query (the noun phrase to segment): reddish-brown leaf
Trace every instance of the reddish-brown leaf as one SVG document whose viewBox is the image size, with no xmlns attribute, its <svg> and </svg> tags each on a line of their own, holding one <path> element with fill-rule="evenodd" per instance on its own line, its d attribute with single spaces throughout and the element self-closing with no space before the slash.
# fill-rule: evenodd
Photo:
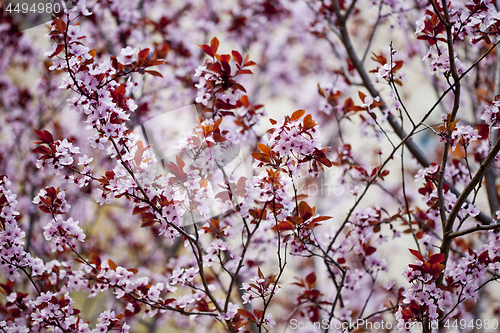
<svg viewBox="0 0 500 333">
<path fill-rule="evenodd" d="M 152 70 L 146 70 L 145 72 L 152 75 L 156 77 L 160 77 L 163 78 L 162 74 L 160 72 Z"/>
<path fill-rule="evenodd" d="M 138 57 L 138 62 L 140 63 L 144 62 L 144 61 L 147 57 L 149 53 L 150 49 L 149 48 L 145 48 L 147 49 L 144 49 L 140 51 L 139 50 Z"/>
<path fill-rule="evenodd" d="M 241 65 L 242 63 L 242 58 L 241 54 L 237 51 L 233 50 L 231 53 L 234 59 L 237 63 Z"/>
<path fill-rule="evenodd" d="M 307 284 L 309 289 L 311 289 L 315 287 L 316 277 L 315 273 L 313 272 L 306 277 L 305 281 Z"/>
<path fill-rule="evenodd" d="M 433 254 L 428 260 L 428 263 L 432 265 L 437 264 L 443 262 L 445 257 L 443 253 Z"/>
<path fill-rule="evenodd" d="M 116 270 L 117 266 L 111 259 L 108 259 L 108 264 L 110 268 L 114 271 Z"/>
<path fill-rule="evenodd" d="M 261 143 L 258 143 L 258 147 L 260 151 L 264 154 L 268 156 L 271 156 L 272 154 L 272 152 L 269 146 Z"/>
<path fill-rule="evenodd" d="M 301 218 L 305 221 L 309 219 L 314 213 L 314 209 L 310 209 L 312 208 L 304 201 L 301 201 L 299 204 L 298 208 L 298 212 Z"/>
<path fill-rule="evenodd" d="M 238 70 L 236 73 L 236 75 L 247 74 L 253 74 L 253 72 L 251 70 L 247 69 L 241 69 L 243 70 Z"/>
<path fill-rule="evenodd" d="M 255 159 L 265 163 L 270 163 L 270 158 L 262 153 L 256 152 L 257 153 L 252 153 L 252 157 Z"/>
<path fill-rule="evenodd" d="M 261 270 L 259 266 L 258 268 L 258 274 L 261 279 L 264 279 L 265 278 L 264 275 Z"/>
<path fill-rule="evenodd" d="M 419 251 L 411 249 L 409 249 L 410 252 L 421 261 L 424 262 L 424 261 L 423 257 Z"/>
<path fill-rule="evenodd" d="M 292 114 L 291 119 L 292 120 L 297 120 L 301 118 L 305 113 L 305 110 L 301 109 L 296 111 Z"/>
<path fill-rule="evenodd" d="M 252 313 L 247 310 L 243 309 L 238 309 L 238 313 L 242 316 L 247 318 L 255 322 L 256 322 L 256 318 L 255 317 Z"/>
<path fill-rule="evenodd" d="M 55 51 L 48 57 L 51 58 L 56 56 L 64 50 L 64 44 L 58 44 Z"/>
<path fill-rule="evenodd" d="M 199 45 L 203 50 L 205 53 L 211 57 L 214 57 L 214 54 L 210 46 L 209 46 L 205 44 L 201 45 Z"/>
<path fill-rule="evenodd" d="M 333 218 L 329 216 L 320 216 L 315 218 L 310 222 L 319 222 Z"/>
<path fill-rule="evenodd" d="M 41 131 L 37 130 L 33 130 L 35 131 L 35 133 L 40 140 L 45 143 L 52 143 L 54 142 L 52 134 L 49 131 L 45 130 Z"/>
<path fill-rule="evenodd" d="M 294 230 L 295 228 L 294 224 L 289 221 L 285 220 L 278 223 L 277 226 L 272 227 L 272 230 L 277 231 L 277 230 L 281 231 Z"/>
<path fill-rule="evenodd" d="M 153 219 L 147 219 L 149 220 L 144 220 L 144 222 L 142 222 L 140 227 L 143 228 L 153 226 L 157 221 Z"/>
<path fill-rule="evenodd" d="M 368 247 L 364 247 L 364 250 L 367 256 L 368 256 L 374 253 L 375 251 L 376 253 L 376 248 L 375 248 L 371 246 L 366 246 Z"/>
<path fill-rule="evenodd" d="M 360 98 L 362 102 L 364 102 L 366 97 L 366 96 L 363 92 L 359 91 L 358 92 L 359 98 Z"/>
<path fill-rule="evenodd" d="M 217 52 L 219 45 L 219 41 L 215 36 L 211 41 L 211 48 L 214 54 Z"/>
</svg>

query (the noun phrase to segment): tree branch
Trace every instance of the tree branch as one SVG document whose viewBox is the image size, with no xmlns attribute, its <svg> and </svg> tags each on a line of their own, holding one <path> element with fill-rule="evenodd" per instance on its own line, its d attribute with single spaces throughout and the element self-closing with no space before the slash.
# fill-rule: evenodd
<svg viewBox="0 0 500 333">
<path fill-rule="evenodd" d="M 500 149 L 500 140 L 497 140 L 495 145 L 481 164 L 478 170 L 470 182 L 466 186 L 458 198 L 448 217 L 443 230 L 443 242 L 440 249 L 445 257 L 443 264 L 446 267 L 448 257 L 451 244 L 454 238 L 467 230 L 453 234 L 452 230 L 454 222 L 467 197 L 472 192 L 476 185 L 480 183 L 489 167 L 493 162 Z M 437 285 L 442 284 L 444 273 L 442 273 L 436 283 Z M 484 230 L 488 230 L 487 226 L 483 226 Z"/>
</svg>

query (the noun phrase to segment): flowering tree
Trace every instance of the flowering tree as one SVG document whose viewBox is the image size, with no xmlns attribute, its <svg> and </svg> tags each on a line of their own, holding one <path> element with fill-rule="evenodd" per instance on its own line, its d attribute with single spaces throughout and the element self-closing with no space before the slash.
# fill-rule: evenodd
<svg viewBox="0 0 500 333">
<path fill-rule="evenodd" d="M 297 329 L 304 332 L 482 331 L 497 330 L 500 310 L 495 285 L 500 267 L 500 219 L 497 174 L 499 150 L 500 54 L 497 50 L 500 17 L 495 0 L 323 0 L 155 1 L 75 1 L 65 4 L 45 28 L 50 50 L 42 50 L 14 19 L 15 7 L 3 6 L 0 25 L 0 125 L 0 265 L 1 269 L 0 330 L 4 332 L 160 332 L 164 331 L 265 332 Z M 177 133 L 188 108 L 158 130 L 146 130 L 146 122 L 158 123 L 162 114 L 192 104 L 196 121 L 186 133 Z M 176 147 L 177 155 L 164 157 L 164 147 Z"/>
</svg>

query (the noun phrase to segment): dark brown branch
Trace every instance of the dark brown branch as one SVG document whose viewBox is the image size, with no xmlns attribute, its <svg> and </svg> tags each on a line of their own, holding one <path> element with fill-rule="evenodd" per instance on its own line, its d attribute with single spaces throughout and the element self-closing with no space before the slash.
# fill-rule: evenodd
<svg viewBox="0 0 500 333">
<path fill-rule="evenodd" d="M 497 176 L 495 170 L 489 169 L 485 175 L 485 184 L 489 206 L 492 217 L 495 217 L 497 211 L 499 207 L 496 190 L 496 180 Z M 500 51 L 498 48 L 496 51 L 497 62 L 496 60 L 495 76 L 494 95 L 500 94 Z M 490 128 L 489 138 L 490 142 L 495 142 L 498 136 L 498 131 L 492 128 Z M 498 7 L 498 0 L 496 3 Z"/>
<path fill-rule="evenodd" d="M 368 44 L 363 54 L 362 60 L 361 60 L 363 64 L 365 61 L 367 56 L 370 49 L 375 36 L 376 31 L 379 25 L 381 18 L 381 13 L 383 4 L 381 1 L 381 3 L 379 6 L 379 10 L 378 12 L 377 19 L 372 29 L 368 42 Z"/>
<path fill-rule="evenodd" d="M 454 94 L 454 102 L 452 111 L 450 117 L 449 122 L 454 122 L 458 112 L 460 101 L 461 86 L 460 79 L 455 62 L 452 27 L 450 21 L 446 0 L 442 0 L 444 18 L 439 15 L 439 10 L 432 0 L 432 4 L 436 13 L 446 28 L 448 55 L 450 66 L 450 71 L 454 81 L 455 90 L 453 90 Z M 443 188 L 445 177 L 444 179 L 445 170 L 447 163 L 449 149 L 450 143 L 447 141 L 444 148 L 439 174 L 438 185 L 437 189 L 438 193 L 439 207 L 443 228 L 446 222 L 446 213 L 444 207 Z"/>
<path fill-rule="evenodd" d="M 500 224 L 493 224 L 489 225 L 477 225 L 476 227 L 472 227 L 461 231 L 454 232 L 450 234 L 449 235 L 450 238 L 454 238 L 462 236 L 478 231 L 482 231 L 499 229 L 500 228 Z"/>
<path fill-rule="evenodd" d="M 460 210 L 465 202 L 467 197 L 482 180 L 486 172 L 496 157 L 500 150 L 500 140 L 497 140 L 495 145 L 481 164 L 478 170 L 470 182 L 466 186 L 458 198 L 449 215 L 443 230 L 443 242 L 440 249 L 445 257 L 443 264 L 444 264 L 446 268 L 446 264 L 449 254 L 450 247 L 454 238 L 458 236 L 452 232 L 454 222 L 457 217 Z M 436 285 L 442 284 L 444 274 L 442 273 L 438 279 Z M 484 226 L 481 228 L 486 228 L 489 226 Z M 459 236 L 461 232 L 457 232 Z"/>
<path fill-rule="evenodd" d="M 495 217 L 497 211 L 499 206 L 497 198 L 496 187 L 496 173 L 494 169 L 490 168 L 486 171 L 485 178 L 485 187 L 486 189 L 489 206 L 492 217 Z"/>
</svg>

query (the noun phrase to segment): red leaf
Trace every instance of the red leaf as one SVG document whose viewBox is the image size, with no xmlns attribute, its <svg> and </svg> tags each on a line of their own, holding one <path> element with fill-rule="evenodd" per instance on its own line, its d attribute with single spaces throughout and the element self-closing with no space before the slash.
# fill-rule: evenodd
<svg viewBox="0 0 500 333">
<path fill-rule="evenodd" d="M 110 268 L 114 271 L 116 270 L 117 266 L 111 259 L 108 259 L 108 264 Z"/>
<path fill-rule="evenodd" d="M 310 222 L 319 222 L 333 218 L 329 216 L 320 216 L 315 218 Z"/>
<path fill-rule="evenodd" d="M 402 68 L 403 64 L 403 61 L 395 61 L 395 66 L 393 67 L 393 71 L 395 72 L 401 68 Z"/>
<path fill-rule="evenodd" d="M 214 57 L 214 53 L 212 51 L 211 47 L 205 44 L 203 45 L 199 45 L 204 51 L 206 54 L 212 57 Z"/>
<path fill-rule="evenodd" d="M 229 76 L 231 72 L 231 70 L 230 66 L 228 62 L 224 60 L 222 60 L 221 63 L 223 69 L 223 73 Z"/>
<path fill-rule="evenodd" d="M 140 227 L 143 228 L 152 226 L 158 221 L 154 220 L 145 220 L 141 225 Z"/>
<path fill-rule="evenodd" d="M 268 156 L 271 156 L 272 154 L 272 152 L 269 146 L 261 143 L 258 143 L 258 147 L 260 151 L 264 154 Z"/>
<path fill-rule="evenodd" d="M 298 212 L 301 217 L 305 220 L 307 220 L 307 218 L 305 218 L 306 215 L 310 215 L 311 213 L 311 208 L 305 201 L 301 201 L 298 207 Z"/>
<path fill-rule="evenodd" d="M 218 60 L 222 62 L 227 62 L 227 63 L 231 60 L 231 56 L 228 54 L 224 54 L 222 55 L 215 55 Z"/>
<path fill-rule="evenodd" d="M 141 207 L 135 206 L 137 207 L 134 207 L 133 211 L 133 215 L 137 215 L 138 214 L 149 210 L 149 207 Z"/>
<path fill-rule="evenodd" d="M 245 61 L 244 66 L 254 66 L 258 64 L 253 61 Z"/>
<path fill-rule="evenodd" d="M 316 277 L 314 272 L 312 272 L 306 277 L 305 281 L 310 289 L 314 288 L 316 280 Z"/>
<path fill-rule="evenodd" d="M 240 84 L 236 82 L 231 82 L 233 88 L 238 89 L 246 93 L 246 89 Z M 248 104 L 248 99 L 247 95 L 244 95 L 242 98 L 242 102 L 245 102 L 246 99 L 246 103 Z M 238 75 L 238 74 L 239 73 L 235 74 Z"/>
<path fill-rule="evenodd" d="M 368 256 L 374 253 L 375 251 L 376 253 L 376 248 L 372 247 L 373 246 L 369 246 L 364 249 L 367 256 Z"/>
<path fill-rule="evenodd" d="M 221 62 L 215 62 L 214 64 L 210 65 L 207 69 L 214 72 L 219 73 L 221 73 L 222 69 L 222 67 L 220 63 Z"/>
<path fill-rule="evenodd" d="M 253 74 L 253 72 L 252 71 L 247 69 L 242 69 L 244 70 L 238 70 L 236 73 L 236 75 L 247 74 Z"/>
<path fill-rule="evenodd" d="M 57 55 L 63 51 L 64 49 L 64 44 L 58 44 L 55 51 L 48 57 L 51 58 Z"/>
<path fill-rule="evenodd" d="M 185 165 L 185 162 L 178 156 L 176 156 L 176 160 L 177 164 L 178 165 L 180 170 L 184 170 L 183 169 Z"/>
<path fill-rule="evenodd" d="M 295 228 L 294 224 L 289 221 L 285 221 L 279 222 L 277 226 L 278 227 L 274 226 L 272 229 L 276 231 L 279 230 L 279 231 L 294 230 Z"/>
<path fill-rule="evenodd" d="M 234 50 L 231 52 L 234 59 L 237 63 L 241 65 L 242 61 L 242 57 L 240 53 L 237 51 Z"/>
<path fill-rule="evenodd" d="M 7 281 L 6 284 L 0 284 L 0 286 L 3 290 L 6 295 L 10 295 L 12 293 L 13 287 L 13 283 L 11 281 Z"/>
<path fill-rule="evenodd" d="M 390 171 L 388 170 L 384 170 L 380 173 L 379 177 L 383 179 L 383 177 L 387 176 L 388 174 L 389 176 Z"/>
<path fill-rule="evenodd" d="M 238 313 L 242 316 L 243 316 L 255 322 L 256 320 L 255 316 L 250 312 L 248 310 L 242 309 L 238 309 Z"/>
<path fill-rule="evenodd" d="M 101 264 L 101 260 L 99 256 L 95 253 L 91 255 L 91 263 L 93 263 L 98 267 L 96 268 L 100 268 Z"/>
<path fill-rule="evenodd" d="M 362 167 L 360 166 L 355 165 L 354 168 L 363 176 L 367 177 L 368 175 L 367 171 Z"/>
<path fill-rule="evenodd" d="M 163 60 L 150 60 L 150 61 L 146 63 L 148 64 L 144 66 L 147 67 L 148 67 L 160 65 L 165 63 L 165 61 Z"/>
<path fill-rule="evenodd" d="M 305 113 L 305 110 L 301 109 L 296 111 L 292 114 L 291 119 L 292 120 L 297 120 L 301 118 Z"/>
<path fill-rule="evenodd" d="M 436 264 L 440 263 L 444 261 L 444 257 L 445 257 L 443 253 L 433 254 L 428 260 L 428 263 L 433 265 Z"/>
<path fill-rule="evenodd" d="M 424 261 L 423 257 L 419 251 L 411 249 L 409 249 L 410 252 L 421 261 L 424 262 Z"/>
<path fill-rule="evenodd" d="M 52 134 L 49 131 L 45 130 L 41 131 L 37 130 L 34 130 L 38 138 L 44 143 L 49 143 L 49 144 L 54 142 Z"/>
<path fill-rule="evenodd" d="M 53 22 L 57 29 L 62 32 L 66 31 L 66 28 L 67 26 L 65 22 L 56 17 L 53 17 Z"/>
<path fill-rule="evenodd" d="M 358 91 L 358 94 L 362 102 L 364 102 L 366 97 L 366 95 L 360 91 Z"/>
<path fill-rule="evenodd" d="M 45 154 L 49 154 L 51 153 L 50 149 L 44 146 L 39 146 L 34 149 L 33 150 L 34 153 Z"/>
<path fill-rule="evenodd" d="M 151 70 L 146 70 L 145 72 L 150 74 L 156 77 L 160 77 L 163 78 L 162 74 L 157 71 Z"/>
<path fill-rule="evenodd" d="M 270 158 L 267 156 L 261 153 L 257 153 L 252 153 L 252 157 L 255 159 L 265 163 L 270 163 Z"/>
<path fill-rule="evenodd" d="M 487 262 L 489 259 L 489 255 L 487 250 L 483 251 L 478 257 L 478 261 L 482 263 L 487 263 Z"/>
<path fill-rule="evenodd" d="M 138 62 L 140 63 L 144 61 L 147 57 L 149 53 L 150 49 L 148 48 L 141 50 L 138 54 Z"/>
<path fill-rule="evenodd" d="M 219 40 L 215 37 L 211 40 L 211 48 L 214 54 L 217 52 L 219 44 Z"/>
</svg>

